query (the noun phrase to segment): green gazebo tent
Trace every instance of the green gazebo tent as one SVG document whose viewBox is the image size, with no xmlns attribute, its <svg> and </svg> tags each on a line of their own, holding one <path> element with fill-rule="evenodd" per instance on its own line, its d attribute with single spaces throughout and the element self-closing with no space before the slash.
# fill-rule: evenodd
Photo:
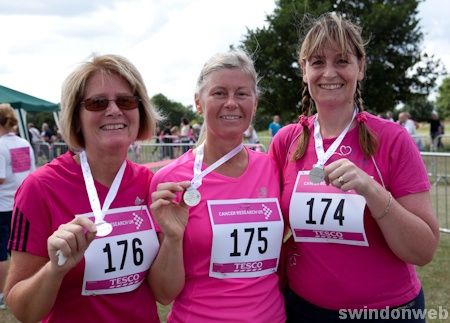
<svg viewBox="0 0 450 323">
<path fill-rule="evenodd" d="M 28 131 L 26 121 L 26 112 L 31 111 L 36 111 L 38 112 L 43 111 L 52 112 L 56 122 L 58 125 L 58 117 L 59 105 L 48 101 L 43 100 L 27 94 L 0 85 L 0 103 L 9 103 L 17 112 L 18 117 L 19 121 L 19 130 L 22 137 L 28 139 Z"/>
</svg>

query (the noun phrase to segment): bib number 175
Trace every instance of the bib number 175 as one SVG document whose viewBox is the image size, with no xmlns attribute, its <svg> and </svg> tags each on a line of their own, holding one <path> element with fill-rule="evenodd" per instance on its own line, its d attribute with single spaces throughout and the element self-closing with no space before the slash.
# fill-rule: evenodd
<svg viewBox="0 0 450 323">
<path fill-rule="evenodd" d="M 244 242 L 245 250 L 244 255 L 246 256 L 251 252 L 252 244 L 255 240 L 258 245 L 257 249 L 260 254 L 264 254 L 267 251 L 268 243 L 267 237 L 264 236 L 264 233 L 268 231 L 268 227 L 260 227 L 258 228 L 246 228 L 239 234 L 238 229 L 234 229 L 230 235 L 233 240 L 233 252 L 229 253 L 231 257 L 236 257 L 241 256 L 242 247 L 241 243 Z M 255 231 L 257 231 L 257 238 L 254 238 L 255 234 Z M 245 236 L 247 237 L 246 242 L 245 241 Z M 244 235 L 244 237 L 241 236 Z"/>
</svg>

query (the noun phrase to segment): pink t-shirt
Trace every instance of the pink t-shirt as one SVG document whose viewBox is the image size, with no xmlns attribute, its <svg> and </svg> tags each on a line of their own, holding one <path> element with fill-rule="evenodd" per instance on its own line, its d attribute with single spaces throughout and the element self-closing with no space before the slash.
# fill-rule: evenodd
<svg viewBox="0 0 450 323">
<path fill-rule="evenodd" d="M 297 242 L 289 240 L 287 262 L 288 280 L 290 288 L 299 296 L 320 307 L 334 310 L 346 308 L 381 308 L 387 306 L 397 306 L 409 301 L 417 295 L 420 289 L 420 283 L 417 277 L 414 266 L 399 259 L 389 248 L 378 226 L 366 207 L 363 220 L 369 246 L 355 246 L 342 244 Z M 430 186 L 426 170 L 419 152 L 410 135 L 400 125 L 364 113 L 367 118 L 366 124 L 378 136 L 379 146 L 374 158 L 381 173 L 386 188 L 396 198 L 409 194 L 430 190 Z M 282 193 L 281 210 L 288 221 L 291 199 L 298 171 L 309 171 L 317 161 L 313 135 L 313 117 L 309 117 L 311 134 L 307 150 L 303 158 L 296 162 L 290 161 L 298 143 L 298 137 L 303 128 L 299 123 L 283 127 L 273 141 L 269 152 L 277 162 L 282 174 Z M 340 158 L 347 158 L 364 170 L 381 184 L 374 162 L 370 159 L 365 159 L 358 143 L 358 126 L 349 131 L 336 151 L 327 162 L 326 165 Z M 328 149 L 335 139 L 324 139 L 324 150 Z"/>
<path fill-rule="evenodd" d="M 184 288 L 175 300 L 167 322 L 190 322 L 194 323 L 211 322 L 259 322 L 276 323 L 285 321 L 284 303 L 278 284 L 278 276 L 274 273 L 256 278 L 233 278 L 221 279 L 209 277 L 210 264 L 212 245 L 212 229 L 207 206 L 207 200 L 226 200 L 248 198 L 260 198 L 279 197 L 279 174 L 274 163 L 267 155 L 247 149 L 249 157 L 249 163 L 245 172 L 238 178 L 232 178 L 213 172 L 203 178 L 203 182 L 199 189 L 202 199 L 199 205 L 190 208 L 189 219 L 184 236 L 183 247 L 186 279 Z M 157 172 L 152 179 L 150 190 L 154 191 L 158 183 L 191 180 L 193 175 L 194 156 L 191 149 L 175 161 Z M 202 170 L 207 166 L 203 165 Z"/>
<path fill-rule="evenodd" d="M 59 226 L 72 220 L 76 214 L 84 214 L 92 211 L 90 206 L 80 166 L 74 161 L 72 153 L 68 152 L 31 174 L 24 182 L 17 192 L 14 209 L 11 236 L 9 244 L 9 250 L 25 252 L 38 256 L 48 258 L 47 239 Z M 134 291 L 124 293 L 92 296 L 82 296 L 81 294 L 85 265 L 84 258 L 79 264 L 65 275 L 53 308 L 42 322 L 159 322 L 155 301 L 149 286 L 145 281 Z M 127 161 L 127 166 L 116 197 L 112 203 L 110 209 L 139 205 L 147 205 L 148 189 L 152 174 L 147 168 Z M 94 182 L 100 201 L 102 205 L 109 189 L 100 183 Z"/>
</svg>

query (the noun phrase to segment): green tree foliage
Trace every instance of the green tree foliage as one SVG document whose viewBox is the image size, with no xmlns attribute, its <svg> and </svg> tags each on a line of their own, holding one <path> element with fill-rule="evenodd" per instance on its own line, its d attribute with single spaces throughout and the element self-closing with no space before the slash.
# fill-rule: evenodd
<svg viewBox="0 0 450 323">
<path fill-rule="evenodd" d="M 402 110 L 409 112 L 413 120 L 420 122 L 426 122 L 430 119 L 432 110 L 434 109 L 434 104 L 428 100 L 426 95 L 417 95 L 411 99 L 405 106 Z"/>
<path fill-rule="evenodd" d="M 450 77 L 446 77 L 443 81 L 438 90 L 438 95 L 436 103 L 441 120 L 450 117 Z"/>
<path fill-rule="evenodd" d="M 169 123 L 175 126 L 179 126 L 183 117 L 184 117 L 191 121 L 198 118 L 197 114 L 192 110 L 192 106 L 185 106 L 178 102 L 172 101 L 162 94 L 156 94 L 151 98 L 152 102 L 164 117 L 163 124 Z"/>
<path fill-rule="evenodd" d="M 266 17 L 268 23 L 266 27 L 248 30 L 241 45 L 247 51 L 255 54 L 256 68 L 262 78 L 260 85 L 263 91 L 256 118 L 257 129 L 266 128 L 272 114 L 279 113 L 285 122 L 296 119 L 301 99 L 302 83 L 297 54 L 298 46 L 309 26 L 310 17 L 316 17 L 328 11 L 335 11 L 354 21 L 363 27 L 363 37 L 368 41 L 366 75 L 363 87 L 363 96 L 367 109 L 375 114 L 394 109 L 399 102 L 407 103 L 414 100 L 417 95 L 422 96 L 429 93 L 434 88 L 437 77 L 443 73 L 440 62 L 420 51 L 420 46 L 423 36 L 419 24 L 417 6 L 421 0 L 361 0 L 357 1 L 327 0 L 277 0 L 274 12 Z"/>
</svg>

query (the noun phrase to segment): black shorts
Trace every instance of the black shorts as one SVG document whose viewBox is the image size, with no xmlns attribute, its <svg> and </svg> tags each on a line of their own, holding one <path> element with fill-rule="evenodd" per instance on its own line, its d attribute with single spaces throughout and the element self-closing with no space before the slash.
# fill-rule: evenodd
<svg viewBox="0 0 450 323">
<path fill-rule="evenodd" d="M 425 319 L 413 317 L 412 312 L 425 309 L 425 302 L 423 290 L 421 289 L 418 295 L 412 300 L 400 306 L 389 308 L 389 312 L 380 310 L 376 313 L 371 310 L 359 311 L 360 316 L 351 318 L 349 312 L 337 311 L 320 308 L 298 296 L 292 291 L 288 289 L 285 293 L 285 300 L 287 316 L 287 323 L 343 323 L 347 322 L 352 323 L 360 322 L 381 323 L 386 323 L 390 322 L 397 323 L 425 323 Z"/>
<path fill-rule="evenodd" d="M 8 255 L 7 246 L 10 235 L 11 226 L 12 212 L 13 211 L 9 211 L 7 212 L 0 212 L 0 261 L 5 261 L 8 259 Z"/>
</svg>

